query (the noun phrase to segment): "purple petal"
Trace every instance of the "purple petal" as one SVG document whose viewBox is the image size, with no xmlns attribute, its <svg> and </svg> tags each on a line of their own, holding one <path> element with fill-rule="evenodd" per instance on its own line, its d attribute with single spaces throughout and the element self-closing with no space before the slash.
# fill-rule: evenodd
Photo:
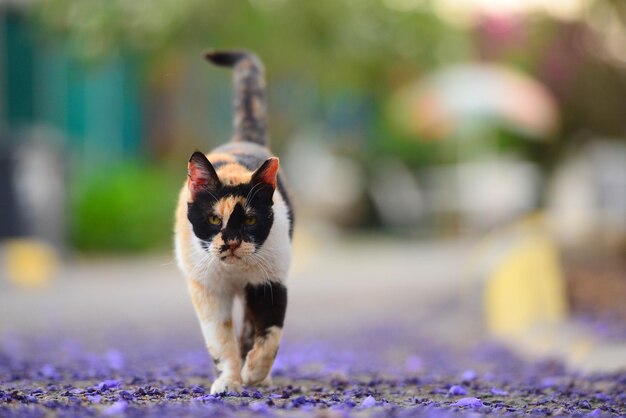
<svg viewBox="0 0 626 418">
<path fill-rule="evenodd" d="M 447 393 L 451 396 L 458 396 L 467 395 L 467 390 L 462 386 L 456 385 L 452 385 Z"/>
<path fill-rule="evenodd" d="M 249 408 L 253 411 L 264 411 L 268 410 L 268 407 L 264 402 L 260 401 L 255 401 L 257 402 L 252 402 L 249 404 Z"/>
<path fill-rule="evenodd" d="M 102 396 L 100 395 L 96 395 L 90 396 L 92 395 L 87 395 L 86 397 L 89 402 L 94 403 L 100 403 L 102 399 Z"/>
<path fill-rule="evenodd" d="M 58 374 L 55 367 L 51 364 L 45 364 L 40 370 L 41 375 L 46 378 L 53 379 L 54 379 L 58 378 Z"/>
<path fill-rule="evenodd" d="M 105 380 L 97 385 L 97 389 L 100 390 L 108 390 L 108 389 L 121 387 L 121 382 L 117 380 Z"/>
<path fill-rule="evenodd" d="M 465 381 L 471 381 L 476 379 L 477 375 L 475 371 L 471 369 L 464 371 L 462 375 L 462 380 Z"/>
<path fill-rule="evenodd" d="M 554 386 L 557 384 L 557 380 L 553 377 L 548 377 L 541 380 L 541 387 L 544 388 L 549 388 Z"/>
<path fill-rule="evenodd" d="M 119 414 L 123 413 L 126 409 L 127 407 L 127 403 L 123 401 L 118 401 L 103 410 L 104 415 L 110 415 Z"/>
<path fill-rule="evenodd" d="M 363 400 L 361 403 L 361 407 L 364 408 L 368 408 L 372 407 L 376 405 L 376 399 L 372 396 L 371 395 L 367 397 L 363 399 Z"/>
<path fill-rule="evenodd" d="M 497 388 L 494 387 L 490 390 L 493 395 L 500 396 L 507 396 L 510 394 L 505 390 L 504 390 Z"/>
<path fill-rule="evenodd" d="M 473 397 L 467 397 L 459 400 L 451 405 L 451 406 L 464 407 L 473 407 L 475 408 L 483 406 L 483 404 L 481 400 L 477 398 Z"/>
<path fill-rule="evenodd" d="M 602 411 L 598 408 L 597 408 L 585 415 L 587 417 L 601 417 L 602 415 Z"/>
<path fill-rule="evenodd" d="M 124 368 L 125 362 L 123 354 L 119 350 L 112 349 L 106 352 L 105 358 L 108 364 L 112 369 L 116 370 L 120 370 Z"/>
</svg>

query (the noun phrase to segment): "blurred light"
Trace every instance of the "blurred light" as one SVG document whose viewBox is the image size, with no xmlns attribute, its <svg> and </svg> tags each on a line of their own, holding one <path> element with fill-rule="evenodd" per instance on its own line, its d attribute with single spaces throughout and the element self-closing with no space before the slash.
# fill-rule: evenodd
<svg viewBox="0 0 626 418">
<path fill-rule="evenodd" d="M 353 159 L 336 155 L 319 140 L 324 135 L 318 132 L 305 132 L 292 139 L 286 163 L 291 185 L 305 207 L 313 213 L 337 220 L 348 218 L 358 219 L 358 214 L 355 209 L 364 189 L 364 175 L 359 165 Z"/>
<path fill-rule="evenodd" d="M 424 0 L 383 0 L 384 4 L 391 9 L 399 11 L 409 11 L 418 9 L 426 6 L 429 4 Z"/>
<path fill-rule="evenodd" d="M 462 228 L 468 231 L 485 230 L 504 223 L 534 209 L 539 187 L 540 178 L 536 166 L 510 156 L 500 156 L 496 158 L 484 158 L 478 161 L 466 162 L 454 165 L 431 168 L 425 171 L 430 188 L 428 192 L 429 204 L 434 213 L 459 213 Z"/>
<path fill-rule="evenodd" d="M 26 288 L 37 288 L 48 284 L 58 268 L 59 261 L 56 252 L 53 247 L 42 241 L 31 239 L 14 239 L 4 242 L 4 260 L 5 272 L 9 280 L 18 286 Z"/>
<path fill-rule="evenodd" d="M 598 49 L 593 43 L 588 48 L 589 52 L 597 55 L 601 55 L 605 58 L 616 61 L 622 65 L 626 64 L 626 42 L 623 41 L 626 39 L 626 26 L 621 22 L 618 9 L 612 5 L 607 3 L 598 3 L 597 6 L 590 10 L 587 21 L 601 46 Z"/>
<path fill-rule="evenodd" d="M 555 132 L 558 126 L 557 106 L 549 91 L 539 82 L 524 74 L 508 67 L 497 65 L 473 64 L 465 64 L 445 68 L 432 74 L 410 86 L 400 90 L 392 100 L 390 108 L 390 118 L 396 122 L 400 128 L 421 138 L 436 139 L 462 135 L 467 127 L 474 127 L 478 124 L 487 124 L 491 126 L 498 120 L 514 130 L 523 132 L 535 138 L 545 138 Z"/>
<path fill-rule="evenodd" d="M 436 0 L 434 4 L 436 13 L 441 19 L 454 24 L 467 24 L 474 20 L 475 16 L 480 14 L 501 15 L 513 15 L 537 13 L 544 13 L 558 19 L 569 20 L 576 20 L 581 18 L 586 7 L 591 0 L 559 0 L 555 1 L 531 0 Z"/>
<path fill-rule="evenodd" d="M 626 235 L 626 146 L 616 141 L 609 141 L 596 139 L 568 157 L 559 167 L 554 174 L 549 188 L 548 203 L 551 226 L 556 237 L 567 247 L 584 247 L 593 241 L 596 247 L 601 244 L 614 245 L 618 247 Z"/>
<path fill-rule="evenodd" d="M 386 226 L 395 227 L 403 227 L 415 225 L 424 211 L 424 200 L 419 186 L 415 177 L 407 167 L 398 159 L 385 158 L 377 160 L 376 169 L 372 174 L 373 179 L 368 183 L 373 202 L 379 215 Z"/>
</svg>

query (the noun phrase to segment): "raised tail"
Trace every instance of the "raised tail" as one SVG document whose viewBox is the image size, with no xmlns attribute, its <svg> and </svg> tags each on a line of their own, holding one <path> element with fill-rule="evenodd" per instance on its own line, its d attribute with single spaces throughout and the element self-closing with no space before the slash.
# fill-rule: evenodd
<svg viewBox="0 0 626 418">
<path fill-rule="evenodd" d="M 206 59 L 216 65 L 234 68 L 234 103 L 235 107 L 234 124 L 234 136 L 233 141 L 253 142 L 264 146 L 268 145 L 267 120 L 265 90 L 264 71 L 262 63 L 255 54 L 244 51 L 210 51 L 204 54 Z"/>
</svg>

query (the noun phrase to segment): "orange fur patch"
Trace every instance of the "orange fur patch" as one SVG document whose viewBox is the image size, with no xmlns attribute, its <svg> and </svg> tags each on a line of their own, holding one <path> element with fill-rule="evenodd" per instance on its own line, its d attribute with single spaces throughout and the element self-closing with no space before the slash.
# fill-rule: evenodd
<svg viewBox="0 0 626 418">
<path fill-rule="evenodd" d="M 234 163 L 236 162 L 236 158 L 232 155 L 227 153 L 211 153 L 207 155 L 208 160 L 213 164 L 222 163 Z"/>
<path fill-rule="evenodd" d="M 240 196 L 228 196 L 221 199 L 215 203 L 214 208 L 215 212 L 222 218 L 225 224 L 235 207 L 237 203 L 241 203 L 243 205 L 245 201 L 245 198 Z"/>
<path fill-rule="evenodd" d="M 252 173 L 246 168 L 236 163 L 230 163 L 221 167 L 217 172 L 219 178 L 223 185 L 229 186 L 233 186 L 246 183 L 250 181 Z"/>
</svg>

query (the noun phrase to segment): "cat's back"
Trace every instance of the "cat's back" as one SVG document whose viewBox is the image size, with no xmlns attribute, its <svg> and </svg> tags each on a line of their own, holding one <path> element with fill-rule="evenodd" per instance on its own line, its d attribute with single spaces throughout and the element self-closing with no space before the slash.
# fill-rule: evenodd
<svg viewBox="0 0 626 418">
<path fill-rule="evenodd" d="M 256 170 L 264 161 L 273 156 L 267 147 L 251 142 L 229 142 L 216 148 L 207 155 L 207 157 L 217 171 L 225 165 L 232 164 L 236 164 L 250 172 Z"/>
</svg>

